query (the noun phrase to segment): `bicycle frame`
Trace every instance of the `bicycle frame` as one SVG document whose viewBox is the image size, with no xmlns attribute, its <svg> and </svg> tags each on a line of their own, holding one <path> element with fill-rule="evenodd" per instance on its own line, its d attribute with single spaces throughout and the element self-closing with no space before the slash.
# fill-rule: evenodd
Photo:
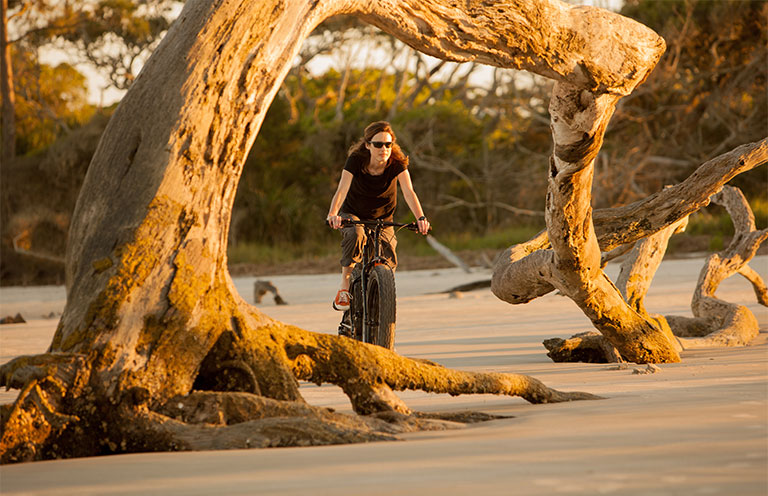
<svg viewBox="0 0 768 496">
<path fill-rule="evenodd" d="M 404 224 L 380 220 L 360 220 L 344 219 L 341 225 L 363 225 L 366 236 L 366 243 L 364 248 L 362 261 L 360 265 L 361 277 L 362 323 L 362 338 L 363 342 L 371 342 L 368 302 L 368 274 L 370 267 L 386 262 L 381 255 L 381 234 L 384 228 L 389 227 L 395 227 L 406 228 L 410 230 L 418 231 L 418 226 L 416 222 Z"/>
</svg>

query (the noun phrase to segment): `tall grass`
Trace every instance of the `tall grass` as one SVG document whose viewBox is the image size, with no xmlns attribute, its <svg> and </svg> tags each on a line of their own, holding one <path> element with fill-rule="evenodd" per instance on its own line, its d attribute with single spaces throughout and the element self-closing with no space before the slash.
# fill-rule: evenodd
<svg viewBox="0 0 768 496">
<path fill-rule="evenodd" d="M 340 252 L 340 235 L 335 239 L 308 240 L 300 244 L 291 244 L 286 242 L 270 243 L 243 242 L 228 248 L 229 263 L 234 264 L 246 263 L 275 264 L 331 256 L 338 256 Z M 496 230 L 484 235 L 469 233 L 440 233 L 438 229 L 431 233 L 440 242 L 455 251 L 494 249 L 500 250 L 514 244 L 528 240 L 540 231 L 539 227 L 528 226 L 524 227 L 512 227 Z M 398 233 L 398 253 L 406 253 L 413 256 L 432 256 L 437 254 L 421 235 L 410 231 L 403 230 Z"/>
<path fill-rule="evenodd" d="M 723 249 L 726 244 L 726 240 L 730 239 L 734 233 L 733 221 L 724 207 L 712 205 L 691 215 L 684 236 L 709 236 L 709 251 L 715 252 Z M 756 228 L 762 229 L 768 226 L 768 198 L 754 198 L 749 203 L 755 217 Z"/>
<path fill-rule="evenodd" d="M 286 242 L 273 243 L 267 242 L 260 243 L 248 242 L 229 247 L 228 252 L 229 262 L 234 264 L 243 263 L 277 264 L 300 260 L 337 256 L 340 252 L 340 236 L 309 240 L 296 245 Z M 509 227 L 493 230 L 483 235 L 467 232 L 462 233 L 450 232 L 441 233 L 438 225 L 431 233 L 438 241 L 454 251 L 491 250 L 502 250 L 510 246 L 530 239 L 541 230 L 542 226 L 529 225 Z M 718 251 L 724 248 L 726 240 L 733 236 L 734 231 L 732 221 L 726 210 L 718 206 L 711 206 L 692 215 L 685 233 L 681 236 L 709 236 L 709 251 Z M 398 253 L 406 253 L 413 256 L 432 256 L 437 254 L 421 235 L 403 230 L 398 233 Z M 765 228 L 768 224 L 768 198 L 757 198 L 750 202 L 758 228 Z M 685 243 L 671 242 L 670 251 L 679 250 Z"/>
<path fill-rule="evenodd" d="M 267 264 L 279 264 L 298 260 L 324 257 L 338 253 L 340 249 L 338 243 L 290 244 L 286 242 L 274 244 L 264 243 L 244 242 L 228 248 L 228 260 L 230 264 L 250 263 Z"/>
</svg>

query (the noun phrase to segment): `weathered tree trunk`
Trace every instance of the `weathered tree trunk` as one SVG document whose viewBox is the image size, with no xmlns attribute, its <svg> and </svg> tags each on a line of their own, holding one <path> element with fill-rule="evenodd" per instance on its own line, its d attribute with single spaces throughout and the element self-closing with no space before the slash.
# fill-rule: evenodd
<svg viewBox="0 0 768 496">
<path fill-rule="evenodd" d="M 664 50 L 663 40 L 640 24 L 607 11 L 546 0 L 495 3 L 416 0 L 382 4 L 356 0 L 291 1 L 190 0 L 124 98 L 103 135 L 89 170 L 74 214 L 67 253 L 67 305 L 47 355 L 21 357 L 0 368 L 1 383 L 23 389 L 14 406 L 2 410 L 3 437 L 0 446 L 3 461 L 130 451 L 310 444 L 379 439 L 393 428 L 338 416 L 302 404 L 296 379 L 339 384 L 359 413 L 379 412 L 399 426 L 416 421 L 402 416 L 409 410 L 391 391 L 409 388 L 454 394 L 487 393 L 518 395 L 534 402 L 561 401 L 593 397 L 582 393 L 559 393 L 526 376 L 451 371 L 427 362 L 405 359 L 389 351 L 337 337 L 318 335 L 276 322 L 249 306 L 236 292 L 226 269 L 226 239 L 236 188 L 244 161 L 270 104 L 306 36 L 325 18 L 341 13 L 358 15 L 421 51 L 447 60 L 480 62 L 532 71 L 558 81 L 553 101 L 555 146 L 548 204 L 548 227 L 560 237 L 553 245 L 552 281 L 590 312 L 599 311 L 591 301 L 597 293 L 618 293 L 599 277 L 599 250 L 592 226 L 588 195 L 592 163 L 616 100 L 644 80 Z M 631 337 L 655 353 L 639 359 L 676 359 L 673 353 L 664 354 L 663 335 L 625 311 L 609 327 L 633 318 Z M 188 396 L 192 388 L 223 391 Z M 293 419 L 275 420 L 275 412 Z"/>
<path fill-rule="evenodd" d="M 662 331 L 678 352 L 682 350 L 663 317 L 649 314 L 646 310 L 643 302 L 655 274 L 665 254 L 669 238 L 675 233 L 684 229 L 688 221 L 688 216 L 681 220 L 632 245 L 627 249 L 626 245 L 615 249 L 615 253 L 629 252 L 622 265 L 615 285 L 629 307 L 647 320 L 652 322 Z M 548 356 L 557 362 L 577 362 L 610 363 L 623 361 L 621 354 L 604 335 L 593 331 L 575 334 L 568 339 L 554 338 L 545 340 L 543 344 L 549 350 Z M 603 263 L 616 253 L 603 255 Z"/>
<path fill-rule="evenodd" d="M 2 100 L 2 112 L 0 129 L 2 136 L 2 163 L 7 166 L 15 156 L 15 97 L 11 59 L 11 48 L 8 35 L 8 0 L 0 0 L 0 96 Z"/>
<path fill-rule="evenodd" d="M 546 215 L 548 236 L 552 249 L 532 259 L 524 266 L 520 261 L 503 257 L 497 261 L 492 286 L 493 292 L 500 298 L 511 303 L 521 302 L 520 292 L 537 297 L 541 291 L 530 291 L 531 287 L 553 286 L 576 302 L 597 328 L 627 359 L 640 363 L 678 361 L 679 357 L 672 343 L 654 323 L 627 306 L 618 290 L 601 270 L 601 252 L 592 222 L 591 191 L 594 160 L 601 145 L 606 126 L 613 112 L 617 97 L 609 94 L 597 95 L 580 88 L 562 83 L 556 83 L 550 107 L 555 150 L 550 162 Z"/>
</svg>

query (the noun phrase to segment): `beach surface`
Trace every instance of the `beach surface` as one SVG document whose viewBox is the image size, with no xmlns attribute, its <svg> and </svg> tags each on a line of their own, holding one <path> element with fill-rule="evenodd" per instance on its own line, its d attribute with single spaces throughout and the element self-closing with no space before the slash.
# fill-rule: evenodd
<svg viewBox="0 0 768 496">
<path fill-rule="evenodd" d="M 411 409 L 421 411 L 478 411 L 511 417 L 451 430 L 401 434 L 400 441 L 319 447 L 121 455 L 0 466 L 1 495 L 116 495 L 120 494 L 205 495 L 553 495 L 768 495 L 768 309 L 758 304 L 749 282 L 737 275 L 725 281 L 717 292 L 719 298 L 747 306 L 758 318 L 761 334 L 747 347 L 685 350 L 680 364 L 662 364 L 655 373 L 642 374 L 646 366 L 632 364 L 622 369 L 613 364 L 552 363 L 541 341 L 593 329 L 588 320 L 572 301 L 553 293 L 525 305 L 512 306 L 502 302 L 485 289 L 453 295 L 443 292 L 460 284 L 491 278 L 486 270 L 465 273 L 457 269 L 397 272 L 398 297 L 396 351 L 405 356 L 432 360 L 456 369 L 528 374 L 559 390 L 591 392 L 605 399 L 538 406 L 517 398 L 483 395 L 453 397 L 412 391 L 397 393 Z M 66 299 L 64 287 L 0 288 L 0 317 L 21 313 L 28 323 L 0 325 L 0 364 L 20 355 L 43 353 L 50 343 Z M 340 315 L 329 307 L 339 278 L 338 274 L 259 277 L 272 282 L 289 305 L 276 306 L 268 293 L 258 307 L 273 318 L 318 332 L 335 334 Z M 690 316 L 690 301 L 704 258 L 663 261 L 644 304 L 651 313 Z M 338 387 L 302 383 L 302 393 L 309 403 L 351 413 L 349 402 Z M 254 277 L 238 277 L 234 282 L 244 299 L 252 301 Z M 768 281 L 768 256 L 754 258 L 749 264 Z M 0 403 L 11 403 L 19 391 L 0 391 Z M 607 271 L 615 279 L 619 266 L 609 264 Z"/>
</svg>

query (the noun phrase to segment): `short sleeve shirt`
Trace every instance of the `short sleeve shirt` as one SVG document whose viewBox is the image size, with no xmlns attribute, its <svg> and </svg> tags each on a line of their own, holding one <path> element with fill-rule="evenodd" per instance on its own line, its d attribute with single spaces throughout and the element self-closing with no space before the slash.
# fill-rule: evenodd
<svg viewBox="0 0 768 496">
<path fill-rule="evenodd" d="M 364 220 L 382 219 L 391 221 L 395 212 L 397 197 L 397 176 L 408 168 L 405 164 L 390 161 L 382 174 L 378 176 L 370 175 L 364 171 L 367 157 L 358 155 L 352 155 L 347 158 L 344 168 L 352 174 L 353 178 L 346 198 L 341 208 L 342 212 L 351 213 Z"/>
</svg>

